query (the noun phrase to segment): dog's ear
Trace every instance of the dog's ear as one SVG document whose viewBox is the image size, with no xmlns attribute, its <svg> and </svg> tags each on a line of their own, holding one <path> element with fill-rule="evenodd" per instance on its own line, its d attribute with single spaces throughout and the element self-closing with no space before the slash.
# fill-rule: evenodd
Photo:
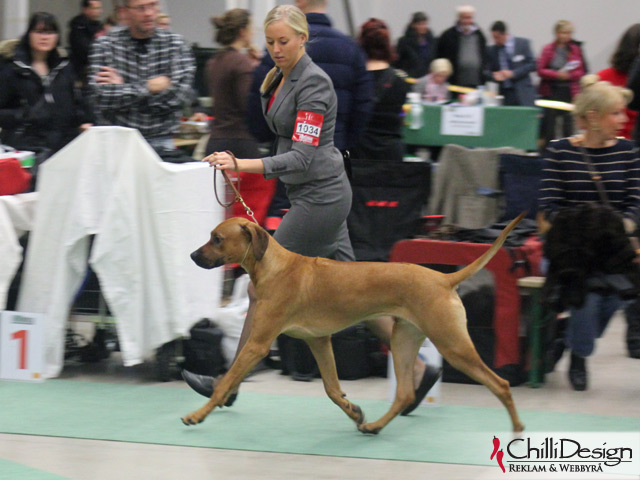
<svg viewBox="0 0 640 480">
<path fill-rule="evenodd" d="M 264 229 L 257 225 L 250 223 L 247 225 L 242 225 L 241 228 L 247 239 L 252 245 L 252 249 L 255 260 L 260 261 L 263 257 L 269 244 L 269 234 Z"/>
</svg>

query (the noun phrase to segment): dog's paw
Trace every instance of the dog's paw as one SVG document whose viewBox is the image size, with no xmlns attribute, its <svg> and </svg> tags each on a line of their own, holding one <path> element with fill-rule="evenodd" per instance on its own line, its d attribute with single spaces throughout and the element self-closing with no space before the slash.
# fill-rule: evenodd
<svg viewBox="0 0 640 480">
<path fill-rule="evenodd" d="M 194 414 L 190 414 L 186 416 L 181 418 L 182 423 L 187 426 L 196 425 L 203 422 L 205 418 L 200 418 L 198 417 Z"/>
<path fill-rule="evenodd" d="M 352 418 L 357 425 L 360 425 L 364 423 L 365 417 L 364 413 L 359 406 L 355 404 L 351 404 L 351 410 L 353 414 Z"/>
<path fill-rule="evenodd" d="M 366 423 L 368 424 L 362 424 L 358 425 L 358 429 L 361 433 L 366 434 L 376 435 L 380 432 L 382 428 L 380 427 L 372 427 L 372 424 Z"/>
</svg>

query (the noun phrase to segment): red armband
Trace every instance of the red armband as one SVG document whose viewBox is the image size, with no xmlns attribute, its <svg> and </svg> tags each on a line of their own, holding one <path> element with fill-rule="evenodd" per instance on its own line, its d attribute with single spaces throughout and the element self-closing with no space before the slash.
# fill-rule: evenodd
<svg viewBox="0 0 640 480">
<path fill-rule="evenodd" d="M 292 140 L 303 143 L 315 146 L 318 146 L 324 118 L 324 116 L 317 113 L 305 111 L 298 111 L 295 123 Z"/>
</svg>

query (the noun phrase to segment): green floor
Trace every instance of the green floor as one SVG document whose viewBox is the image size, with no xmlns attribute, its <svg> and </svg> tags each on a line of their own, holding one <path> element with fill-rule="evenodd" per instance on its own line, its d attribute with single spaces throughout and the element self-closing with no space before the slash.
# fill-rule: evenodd
<svg viewBox="0 0 640 480">
<path fill-rule="evenodd" d="M 180 417 L 203 405 L 204 399 L 187 389 L 158 386 L 138 386 L 58 380 L 52 380 L 39 384 L 0 381 L 0 433 L 34 435 L 254 451 L 475 465 L 493 465 L 483 448 L 468 448 L 470 434 L 487 435 L 486 446 L 490 452 L 492 435 L 511 429 L 505 409 L 446 406 L 420 408 L 410 417 L 398 417 L 378 436 L 361 435 L 348 418 L 326 398 L 303 397 L 242 393 L 233 407 L 215 411 L 202 425 L 187 427 L 180 422 Z M 579 414 L 519 411 L 528 431 L 640 431 L 640 419 Z M 376 419 L 388 409 L 389 403 L 382 401 L 358 401 L 369 419 Z"/>
</svg>

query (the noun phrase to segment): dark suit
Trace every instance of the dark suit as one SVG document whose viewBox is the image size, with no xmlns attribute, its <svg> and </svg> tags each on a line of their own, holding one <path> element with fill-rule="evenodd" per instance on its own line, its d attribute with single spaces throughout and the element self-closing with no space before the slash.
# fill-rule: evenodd
<svg viewBox="0 0 640 480">
<path fill-rule="evenodd" d="M 500 94 L 505 97 L 505 105 L 533 106 L 536 98 L 536 91 L 530 77 L 530 73 L 536 70 L 536 61 L 531 49 L 529 40 L 524 38 L 515 37 L 512 53 L 506 46 L 493 45 L 487 48 L 487 70 L 486 74 L 487 78 L 493 80 L 492 73 L 505 69 L 500 60 L 501 50 L 504 50 L 505 57 L 507 64 L 507 70 L 511 70 L 514 75 L 511 79 L 500 83 Z"/>
</svg>

